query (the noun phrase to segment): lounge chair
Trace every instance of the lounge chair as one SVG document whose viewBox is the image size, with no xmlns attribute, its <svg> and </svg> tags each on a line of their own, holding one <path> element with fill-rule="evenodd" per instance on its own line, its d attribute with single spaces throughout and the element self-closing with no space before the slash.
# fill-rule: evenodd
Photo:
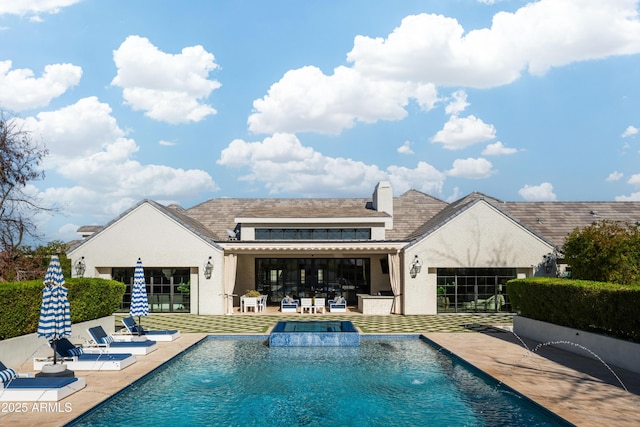
<svg viewBox="0 0 640 427">
<path fill-rule="evenodd" d="M 139 335 L 155 341 L 174 341 L 180 337 L 180 331 L 176 330 L 148 330 L 143 328 L 137 324 L 134 318 L 130 316 L 121 320 L 125 327 L 124 333 L 116 334 L 113 335 L 116 340 L 128 341 L 135 337 L 139 336 Z"/>
<path fill-rule="evenodd" d="M 136 355 L 145 355 L 157 350 L 158 346 L 156 341 L 149 340 L 141 341 L 115 341 L 113 337 L 107 334 L 102 326 L 95 326 L 97 327 L 88 328 L 87 331 L 92 338 L 92 342 L 83 347 L 84 353 L 130 353 Z"/>
<path fill-rule="evenodd" d="M 78 347 L 73 344 L 66 338 L 57 339 L 56 346 L 56 351 L 61 362 L 67 365 L 68 369 L 73 370 L 121 370 L 136 362 L 135 356 L 130 353 L 113 353 L 87 354 L 82 347 Z M 51 364 L 53 359 L 52 357 L 35 357 L 33 363 L 34 370 L 42 370 L 44 365 Z"/>
<path fill-rule="evenodd" d="M 347 304 L 345 298 L 340 296 L 336 296 L 333 300 L 328 300 L 329 310 L 331 312 L 346 312 L 346 308 Z"/>
<path fill-rule="evenodd" d="M 23 377 L 14 370 L 5 366 L 1 361 L 0 363 L 0 379 L 1 383 L 0 392 L 0 401 L 12 401 L 16 402 L 35 401 L 58 401 L 83 388 L 86 386 L 85 378 L 69 377 L 43 377 L 39 378 L 29 377 Z"/>
<path fill-rule="evenodd" d="M 292 312 L 297 313 L 299 302 L 289 296 L 285 296 L 281 301 L 281 312 Z"/>
<path fill-rule="evenodd" d="M 504 295 L 500 294 L 496 295 L 493 295 L 485 299 L 478 299 L 475 301 L 469 301 L 464 303 L 463 307 L 468 310 L 487 311 L 493 312 L 496 311 L 500 311 L 505 304 L 505 300 Z"/>
<path fill-rule="evenodd" d="M 311 315 L 312 311 L 313 304 L 312 302 L 312 298 L 301 298 L 301 305 L 300 303 L 301 310 L 301 314 L 302 314 L 306 311 L 308 311 Z"/>
</svg>

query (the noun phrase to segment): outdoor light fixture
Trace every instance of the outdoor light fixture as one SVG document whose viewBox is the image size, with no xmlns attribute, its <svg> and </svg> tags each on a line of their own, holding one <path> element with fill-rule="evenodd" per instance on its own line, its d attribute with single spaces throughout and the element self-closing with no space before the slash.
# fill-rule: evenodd
<svg viewBox="0 0 640 427">
<path fill-rule="evenodd" d="M 213 268 L 214 268 L 213 264 L 211 260 L 212 257 L 210 255 L 204 267 L 204 273 L 205 279 L 210 279 L 212 276 Z"/>
<path fill-rule="evenodd" d="M 422 263 L 417 254 L 415 256 L 410 268 L 410 274 L 411 278 L 415 278 L 420 272 L 422 267 Z"/>
<path fill-rule="evenodd" d="M 84 273 L 85 273 L 86 267 L 83 255 L 75 264 L 76 277 L 83 277 Z"/>
</svg>

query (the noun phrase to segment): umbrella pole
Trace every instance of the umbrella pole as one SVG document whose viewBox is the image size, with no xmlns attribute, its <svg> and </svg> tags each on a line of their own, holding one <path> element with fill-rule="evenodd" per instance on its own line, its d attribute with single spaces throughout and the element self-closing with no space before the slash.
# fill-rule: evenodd
<svg viewBox="0 0 640 427">
<path fill-rule="evenodd" d="M 54 366 L 57 362 L 57 355 L 56 344 L 57 340 L 55 338 L 53 341 L 54 358 Z"/>
<path fill-rule="evenodd" d="M 138 336 L 141 336 L 142 332 L 141 320 L 141 316 L 138 316 Z"/>
</svg>

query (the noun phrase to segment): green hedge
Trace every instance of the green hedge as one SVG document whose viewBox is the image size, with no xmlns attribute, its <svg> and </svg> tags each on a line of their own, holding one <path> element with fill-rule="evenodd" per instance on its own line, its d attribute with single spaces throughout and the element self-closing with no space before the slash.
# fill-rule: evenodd
<svg viewBox="0 0 640 427">
<path fill-rule="evenodd" d="M 640 342 L 640 286 L 629 286 L 609 283 L 551 278 L 513 279 L 507 283 L 507 292 L 513 309 L 522 316 L 563 326 L 610 335 L 623 339 Z"/>
<path fill-rule="evenodd" d="M 36 332 L 39 319 L 43 285 L 42 280 L 32 280 L 34 281 L 0 283 L 0 340 Z M 65 280 L 65 286 L 69 291 L 70 310 L 72 323 L 82 322 L 111 315 L 119 308 L 126 287 L 123 283 L 111 280 L 91 278 L 74 278 Z"/>
</svg>

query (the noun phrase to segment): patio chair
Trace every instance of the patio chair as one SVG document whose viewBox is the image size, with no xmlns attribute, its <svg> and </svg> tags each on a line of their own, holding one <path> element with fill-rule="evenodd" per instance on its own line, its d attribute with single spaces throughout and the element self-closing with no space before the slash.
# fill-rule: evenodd
<svg viewBox="0 0 640 427">
<path fill-rule="evenodd" d="M 308 311 L 311 315 L 312 311 L 313 303 L 312 298 L 301 298 L 301 305 L 300 303 L 301 310 L 301 314 L 302 314 L 306 311 Z"/>
<path fill-rule="evenodd" d="M 102 326 L 95 326 L 97 327 L 88 328 L 87 330 L 93 341 L 89 343 L 83 349 L 85 353 L 130 353 L 136 355 L 145 355 L 157 350 L 158 346 L 156 341 L 149 340 L 141 341 L 115 341 L 114 337 L 106 333 Z"/>
<path fill-rule="evenodd" d="M 258 305 L 258 297 L 244 297 L 243 302 L 243 312 L 247 312 L 251 308 L 255 314 L 258 310 L 259 306 Z"/>
<path fill-rule="evenodd" d="M 93 353 L 85 353 L 83 348 L 73 344 L 66 338 L 56 339 L 55 351 L 59 356 L 59 360 L 71 370 L 121 370 L 136 362 L 135 356 L 130 353 L 101 353 L 97 354 Z M 42 370 L 44 365 L 52 364 L 53 357 L 36 357 L 33 361 L 33 368 L 38 371 Z"/>
<path fill-rule="evenodd" d="M 323 315 L 325 311 L 325 298 L 315 298 L 314 303 L 312 310 L 313 312 L 317 313 L 321 310 Z"/>
<path fill-rule="evenodd" d="M 297 313 L 299 302 L 289 296 L 285 296 L 281 301 L 281 312 L 292 312 Z"/>
<path fill-rule="evenodd" d="M 268 295 L 261 295 L 258 299 L 258 311 L 264 311 L 266 310 Z"/>
<path fill-rule="evenodd" d="M 122 319 L 122 322 L 126 328 L 124 332 L 113 334 L 115 340 L 121 340 L 125 341 L 134 340 L 134 337 L 142 336 L 146 338 L 149 338 L 155 341 L 174 341 L 180 337 L 180 331 L 176 330 L 148 330 L 143 328 L 137 324 L 134 318 L 132 316 Z"/>
<path fill-rule="evenodd" d="M 86 386 L 85 378 L 69 377 L 42 377 L 36 378 L 32 376 L 26 377 L 11 368 L 8 368 L 0 361 L 0 379 L 1 383 L 0 392 L 0 401 L 12 401 L 16 402 L 35 401 L 58 401 L 83 388 Z"/>
<path fill-rule="evenodd" d="M 328 304 L 330 313 L 331 312 L 346 312 L 346 300 L 341 296 L 336 296 L 333 300 L 329 300 Z"/>
</svg>

